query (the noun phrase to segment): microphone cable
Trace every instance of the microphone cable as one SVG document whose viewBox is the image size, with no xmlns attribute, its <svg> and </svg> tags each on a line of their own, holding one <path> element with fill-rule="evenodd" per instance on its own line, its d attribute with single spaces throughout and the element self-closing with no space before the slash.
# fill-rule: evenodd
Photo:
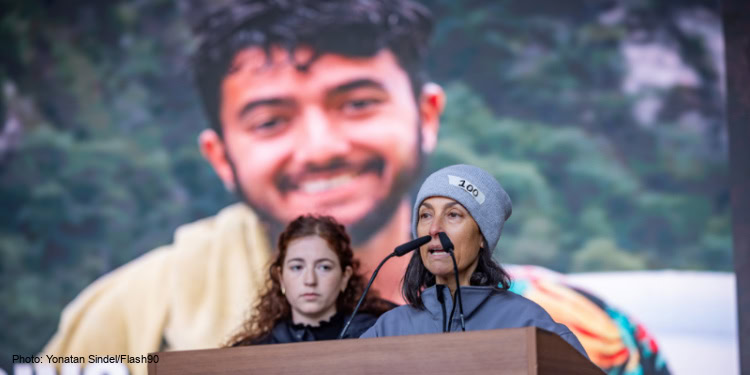
<svg viewBox="0 0 750 375">
<path fill-rule="evenodd" d="M 462 331 L 466 332 L 463 308 L 461 292 L 459 281 L 458 271 L 457 264 L 454 253 L 452 247 L 449 251 L 453 262 L 454 268 L 454 272 L 456 283 L 456 292 L 453 297 L 453 307 L 451 312 L 449 324 L 452 325 L 453 318 L 456 307 L 456 296 L 458 300 L 460 322 Z M 450 325 L 449 327 L 449 333 L 450 331 Z"/>
<path fill-rule="evenodd" d="M 423 236 L 396 247 L 392 253 L 382 260 L 373 273 L 356 306 L 339 335 L 337 339 L 342 339 L 345 335 L 350 325 L 361 306 L 373 282 L 379 271 L 386 261 L 395 256 L 402 256 L 425 244 L 431 240 L 431 236 Z"/>
<path fill-rule="evenodd" d="M 462 300 L 457 263 L 454 253 L 454 246 L 452 242 L 445 232 L 439 232 L 438 235 L 439 239 L 444 250 L 450 254 L 454 268 L 454 273 L 456 284 L 456 290 L 453 297 L 453 306 L 450 317 L 448 331 L 450 331 L 457 303 L 459 307 L 459 315 L 462 331 L 465 331 L 465 324 Z"/>
</svg>

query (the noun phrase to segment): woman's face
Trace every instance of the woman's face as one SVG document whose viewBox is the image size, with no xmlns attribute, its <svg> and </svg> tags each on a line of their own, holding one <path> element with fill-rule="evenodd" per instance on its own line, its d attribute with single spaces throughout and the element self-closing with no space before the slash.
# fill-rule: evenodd
<svg viewBox="0 0 750 375">
<path fill-rule="evenodd" d="M 470 278 L 476 267 L 483 238 L 476 223 L 467 210 L 459 203 L 450 198 L 442 197 L 431 197 L 424 200 L 418 209 L 417 235 L 421 237 L 429 234 L 432 238 L 430 242 L 420 248 L 421 259 L 428 270 L 436 276 L 436 282 L 440 284 L 455 285 L 455 280 L 453 264 L 449 254 L 443 250 L 437 234 L 444 231 L 451 240 L 454 246 L 456 260 L 458 267 L 460 285 L 469 285 Z"/>
<path fill-rule="evenodd" d="M 336 312 L 336 301 L 338 296 L 346 287 L 352 272 L 351 266 L 342 271 L 338 257 L 325 240 L 317 235 L 312 235 L 293 240 L 289 243 L 281 271 L 281 283 L 285 290 L 285 296 L 291 306 L 293 323 L 317 326 L 322 321 L 329 320 Z"/>
</svg>

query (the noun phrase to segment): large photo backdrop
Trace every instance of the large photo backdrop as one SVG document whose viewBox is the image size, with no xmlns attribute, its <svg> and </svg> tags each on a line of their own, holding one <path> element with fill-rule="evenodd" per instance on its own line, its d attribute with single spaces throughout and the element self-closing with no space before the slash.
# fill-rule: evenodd
<svg viewBox="0 0 750 375">
<path fill-rule="evenodd" d="M 426 157 L 417 181 L 436 169 L 456 163 L 474 164 L 490 172 L 501 182 L 513 200 L 514 209 L 495 254 L 503 264 L 536 265 L 561 274 L 667 270 L 696 271 L 691 275 L 716 275 L 720 286 L 732 278 L 732 250 L 724 105 L 723 38 L 717 1 L 565 1 L 532 0 L 472 1 L 435 0 L 422 2 L 434 15 L 435 23 L 425 66 L 429 79 L 445 89 L 446 102 L 434 151 Z M 0 6 L 0 84 L 2 88 L 0 120 L 0 306 L 0 368 L 12 374 L 12 354 L 36 355 L 55 332 L 63 307 L 94 280 L 154 248 L 171 242 L 177 226 L 214 214 L 238 199 L 221 183 L 197 147 L 198 134 L 209 125 L 193 81 L 191 56 L 200 45 L 193 32 L 198 4 L 188 1 L 80 1 L 73 4 L 53 1 L 4 1 Z M 639 288 L 649 289 L 647 281 L 632 281 Z M 729 314 L 728 305 L 719 307 L 720 314 Z M 666 307 L 652 306 L 654 314 Z"/>
</svg>

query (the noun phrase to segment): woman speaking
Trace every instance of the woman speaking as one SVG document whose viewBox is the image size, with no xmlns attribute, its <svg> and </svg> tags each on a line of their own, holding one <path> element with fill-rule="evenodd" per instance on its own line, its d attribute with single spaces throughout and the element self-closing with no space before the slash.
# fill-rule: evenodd
<svg viewBox="0 0 750 375">
<path fill-rule="evenodd" d="M 414 237 L 431 236 L 431 241 L 414 252 L 406 271 L 402 291 L 407 304 L 383 314 L 372 327 L 363 334 L 361 338 L 432 333 L 461 330 L 463 326 L 467 330 L 501 329 L 534 326 L 557 334 L 584 355 L 585 351 L 576 337 L 566 326 L 556 323 L 543 308 L 531 301 L 508 290 L 510 283 L 509 276 L 491 255 L 498 242 L 504 224 L 512 212 L 511 200 L 500 184 L 487 172 L 478 167 L 466 165 L 454 165 L 442 169 L 430 175 L 421 186 L 413 209 L 412 228 Z M 453 262 L 451 256 L 440 240 L 440 232 L 445 233 L 453 246 L 457 268 Z M 456 289 L 460 287 L 459 314 L 454 315 Z"/>
</svg>

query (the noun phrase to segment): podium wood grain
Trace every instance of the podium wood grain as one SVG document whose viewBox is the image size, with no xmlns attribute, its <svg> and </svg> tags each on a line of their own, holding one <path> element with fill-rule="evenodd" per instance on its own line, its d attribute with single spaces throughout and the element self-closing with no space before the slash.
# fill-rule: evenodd
<svg viewBox="0 0 750 375">
<path fill-rule="evenodd" d="M 159 352 L 159 363 L 149 364 L 149 375 L 198 374 L 329 374 L 343 373 L 366 374 L 494 374 L 533 375 L 552 374 L 560 375 L 573 374 L 604 374 L 601 370 L 556 335 L 533 327 L 522 328 L 364 339 L 326 341 L 187 351 Z"/>
</svg>

